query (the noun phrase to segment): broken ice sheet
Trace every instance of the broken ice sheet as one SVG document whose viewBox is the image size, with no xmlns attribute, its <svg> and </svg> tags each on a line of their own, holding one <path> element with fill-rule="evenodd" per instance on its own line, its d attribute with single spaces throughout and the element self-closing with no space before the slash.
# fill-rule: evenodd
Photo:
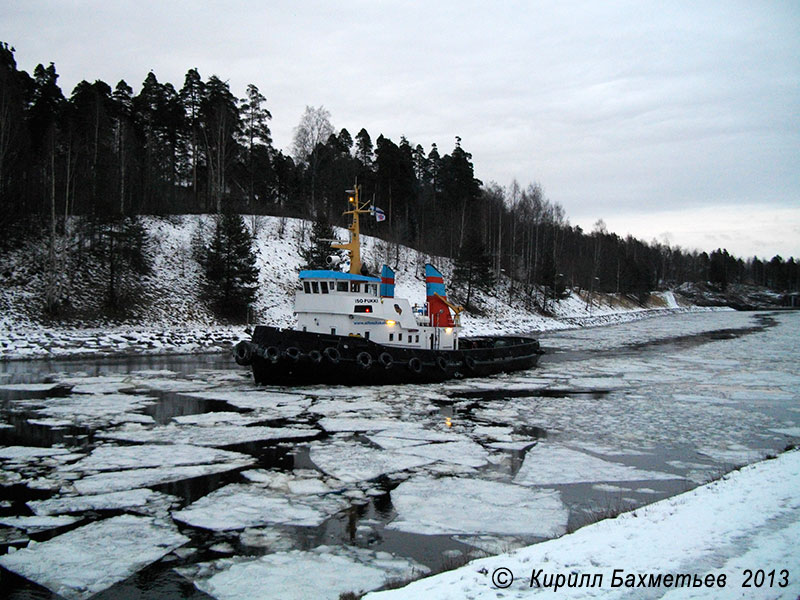
<svg viewBox="0 0 800 600">
<path fill-rule="evenodd" d="M 244 426 L 264 420 L 264 417 L 254 412 L 244 414 L 236 412 L 228 412 L 214 411 L 198 414 L 184 415 L 173 417 L 173 421 L 181 425 L 188 425 L 209 426 L 223 424 Z"/>
<path fill-rule="evenodd" d="M 98 434 L 99 438 L 145 443 L 149 442 L 169 444 L 174 443 L 202 446 L 222 447 L 251 442 L 315 437 L 319 433 L 316 429 L 305 427 L 282 427 L 276 428 L 260 426 L 245 427 L 237 425 L 227 425 L 199 426 L 170 424 L 170 425 L 151 428 L 145 428 L 131 425 Z"/>
<path fill-rule="evenodd" d="M 193 392 L 210 388 L 211 384 L 201 381 L 195 380 L 175 379 L 153 378 L 133 378 L 132 381 L 138 388 L 149 390 L 177 392 Z"/>
<path fill-rule="evenodd" d="M 242 472 L 242 476 L 254 483 L 261 484 L 274 490 L 295 495 L 324 494 L 343 489 L 343 483 L 325 476 L 318 471 L 302 469 L 297 469 L 290 473 L 275 471 L 269 471 L 261 469 L 254 469 Z"/>
<path fill-rule="evenodd" d="M 312 446 L 310 453 L 310 460 L 323 472 L 345 482 L 354 483 L 374 479 L 382 475 L 394 473 L 436 462 L 434 458 L 406 455 L 377 449 L 365 446 L 352 442 Z"/>
<path fill-rule="evenodd" d="M 324 496 L 309 495 L 289 498 L 285 494 L 254 485 L 240 484 L 229 484 L 203 497 L 182 510 L 173 512 L 174 519 L 192 526 L 217 531 L 235 530 L 269 524 L 279 524 L 303 526 L 317 526 L 334 514 L 347 507 L 347 503 L 340 498 L 332 495 Z"/>
<path fill-rule="evenodd" d="M 23 462 L 43 457 L 50 457 L 70 454 L 71 451 L 62 447 L 41 447 L 19 446 L 10 446 L 6 447 L 0 447 L 0 459 L 18 462 Z"/>
<path fill-rule="evenodd" d="M 589 482 L 628 481 L 682 479 L 682 477 L 667 473 L 644 470 L 594 457 L 579 451 L 551 444 L 539 444 L 529 450 L 520 469 L 514 479 L 514 483 L 531 486 L 565 484 Z"/>
<path fill-rule="evenodd" d="M 707 456 L 720 463 L 727 465 L 745 465 L 762 459 L 771 451 L 766 449 L 755 449 L 749 448 L 740 444 L 730 444 L 723 447 L 718 447 L 706 446 L 695 449 L 699 454 Z"/>
<path fill-rule="evenodd" d="M 785 428 L 776 428 L 770 429 L 770 431 L 791 437 L 800 437 L 800 427 L 787 427 Z"/>
<path fill-rule="evenodd" d="M 246 547 L 257 548 L 267 548 L 273 552 L 290 551 L 301 544 L 289 532 L 276 529 L 274 525 L 267 527 L 257 527 L 244 529 L 239 536 L 239 540 L 240 544 Z"/>
<path fill-rule="evenodd" d="M 523 440 L 508 442 L 496 442 L 488 444 L 488 446 L 494 449 L 516 452 L 523 451 L 537 444 L 539 440 L 532 439 L 527 440 Z"/>
<path fill-rule="evenodd" d="M 0 557 L 0 565 L 70 600 L 83 600 L 123 580 L 190 540 L 180 534 L 173 524 L 142 516 L 122 515 L 89 524 L 41 543 L 31 542 L 28 547 Z"/>
<path fill-rule="evenodd" d="M 249 455 L 206 447 L 182 444 L 146 444 L 130 446 L 118 446 L 109 444 L 96 447 L 90 455 L 69 466 L 69 470 L 86 472 L 97 471 L 112 471 L 152 467 L 163 467 L 231 462 L 246 464 L 253 460 Z"/>
<path fill-rule="evenodd" d="M 369 435 L 368 439 L 373 443 L 385 449 L 391 449 L 418 445 L 431 442 L 443 442 L 468 441 L 468 438 L 452 430 L 439 430 L 423 428 L 420 424 L 395 421 L 388 427 L 375 434 Z"/>
<path fill-rule="evenodd" d="M 37 515 L 48 515 L 103 510 L 126 510 L 149 514 L 164 513 L 172 504 L 176 504 L 180 501 L 173 496 L 153 491 L 146 488 L 128 490 L 104 494 L 80 496 L 65 496 L 35 501 L 30 501 L 26 504 Z"/>
<path fill-rule="evenodd" d="M 274 392 L 266 392 L 262 390 L 252 391 L 242 391 L 221 389 L 202 392 L 182 394 L 189 397 L 215 401 L 222 401 L 241 409 L 250 409 L 259 413 L 264 413 L 269 416 L 261 418 L 291 418 L 303 413 L 311 405 L 312 400 L 304 395 Z"/>
<path fill-rule="evenodd" d="M 60 382 L 73 386 L 72 391 L 73 394 L 100 394 L 119 393 L 125 391 L 134 389 L 134 385 L 130 380 L 129 375 L 115 375 L 111 376 L 74 376 L 61 378 Z"/>
<path fill-rule="evenodd" d="M 473 547 L 489 555 L 497 555 L 530 545 L 530 540 L 512 536 L 478 535 L 457 535 L 452 538 L 457 541 Z"/>
<path fill-rule="evenodd" d="M 16 517 L 0 517 L 0 525 L 12 527 L 25 530 L 29 532 L 34 531 L 42 531 L 62 527 L 73 524 L 81 520 L 80 518 L 67 516 L 18 516 Z"/>
<path fill-rule="evenodd" d="M 239 469 L 251 464 L 254 460 L 237 460 L 229 462 L 199 465 L 131 469 L 113 472 L 104 472 L 94 475 L 88 476 L 74 482 L 74 489 L 81 494 L 100 494 L 117 491 L 151 486 L 194 478 Z"/>
<path fill-rule="evenodd" d="M 253 560 L 223 559 L 207 565 L 207 572 L 191 568 L 178 569 L 179 573 L 193 580 L 197 588 L 219 600 L 247 600 L 279 598 L 283 600 L 304 600 L 308 598 L 337 600 L 341 595 L 350 592 L 358 595 L 382 586 L 390 581 L 418 577 L 427 573 L 427 568 L 411 561 L 386 553 L 351 547 L 332 547 L 320 546 L 309 551 L 294 551 L 269 554 Z"/>
<path fill-rule="evenodd" d="M 319 420 L 319 425 L 326 431 L 330 433 L 344 432 L 380 431 L 389 429 L 398 424 L 398 421 L 384 418 L 375 418 L 375 419 L 360 417 L 327 417 Z"/>
<path fill-rule="evenodd" d="M 64 398 L 46 400 L 46 406 L 36 411 L 39 416 L 70 420 L 72 424 L 93 427 L 97 427 L 128 422 L 153 423 L 152 417 L 134 412 L 158 401 L 155 398 L 125 394 L 102 394 L 100 395 L 75 395 Z"/>
<path fill-rule="evenodd" d="M 425 476 L 419 476 L 403 482 L 391 492 L 391 501 L 398 515 L 386 528 L 427 535 L 444 534 L 481 534 L 526 535 L 540 537 L 555 537 L 565 532 L 568 516 L 568 510 L 561 501 L 559 492 L 554 490 L 535 490 L 512 484 L 460 477 L 445 477 L 437 479 Z"/>
<path fill-rule="evenodd" d="M 362 415 L 371 413 L 378 414 L 385 414 L 391 411 L 388 404 L 371 399 L 365 398 L 355 398 L 351 399 L 335 398 L 331 399 L 318 400 L 309 408 L 309 412 L 329 416 L 336 415 L 340 413 L 357 413 Z"/>
<path fill-rule="evenodd" d="M 489 453 L 479 444 L 468 441 L 434 443 L 398 448 L 395 452 L 456 464 L 467 467 L 478 468 L 488 464 Z"/>
</svg>

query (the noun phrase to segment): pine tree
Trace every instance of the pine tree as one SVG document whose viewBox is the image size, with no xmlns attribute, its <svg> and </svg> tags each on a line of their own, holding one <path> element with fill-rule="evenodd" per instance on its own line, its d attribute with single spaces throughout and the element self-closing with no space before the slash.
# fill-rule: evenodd
<svg viewBox="0 0 800 600">
<path fill-rule="evenodd" d="M 327 219 L 324 213 L 320 213 L 314 222 L 311 231 L 309 245 L 305 248 L 301 249 L 301 256 L 304 262 L 303 269 L 324 269 L 328 268 L 326 261 L 327 256 L 338 255 L 337 251 L 331 248 L 331 240 L 335 240 L 336 236 L 333 228 Z"/>
<path fill-rule="evenodd" d="M 199 258 L 204 272 L 202 295 L 217 315 L 225 318 L 240 319 L 246 316 L 247 307 L 254 302 L 256 293 L 259 273 L 256 264 L 256 257 L 252 248 L 252 239 L 241 216 L 231 212 L 226 212 L 217 217 L 210 245 L 206 247 Z"/>
<path fill-rule="evenodd" d="M 453 275 L 453 285 L 466 293 L 465 306 L 469 309 L 473 290 L 489 291 L 493 288 L 495 280 L 492 268 L 492 257 L 487 251 L 479 234 L 474 232 L 469 234 L 464 244 L 461 248 L 455 261 Z"/>
</svg>

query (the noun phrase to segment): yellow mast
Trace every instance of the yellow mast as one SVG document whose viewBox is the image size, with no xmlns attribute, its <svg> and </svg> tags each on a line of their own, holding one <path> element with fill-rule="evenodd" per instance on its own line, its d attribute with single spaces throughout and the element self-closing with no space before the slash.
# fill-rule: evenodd
<svg viewBox="0 0 800 600">
<path fill-rule="evenodd" d="M 360 186 L 356 185 L 353 190 L 347 190 L 348 196 L 348 204 L 352 208 L 342 213 L 345 215 L 352 215 L 352 222 L 348 228 L 351 234 L 349 243 L 345 244 L 331 244 L 332 248 L 345 250 L 350 253 L 350 274 L 361 274 L 361 269 L 362 265 L 360 255 L 359 222 L 359 214 L 367 214 L 371 212 L 370 209 L 364 208 L 368 203 L 361 204 L 359 198 Z"/>
</svg>

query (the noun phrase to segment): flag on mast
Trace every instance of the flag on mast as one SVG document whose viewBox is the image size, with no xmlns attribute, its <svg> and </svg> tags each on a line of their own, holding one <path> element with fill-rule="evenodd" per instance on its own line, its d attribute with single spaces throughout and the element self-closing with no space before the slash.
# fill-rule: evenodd
<svg viewBox="0 0 800 600">
<path fill-rule="evenodd" d="M 377 207 L 372 206 L 371 211 L 375 218 L 377 222 L 381 222 L 385 220 L 386 216 L 383 210 Z"/>
</svg>

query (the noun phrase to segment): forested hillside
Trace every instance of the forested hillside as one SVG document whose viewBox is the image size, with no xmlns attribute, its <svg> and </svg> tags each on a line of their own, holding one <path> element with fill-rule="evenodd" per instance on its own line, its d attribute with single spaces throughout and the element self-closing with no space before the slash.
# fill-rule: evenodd
<svg viewBox="0 0 800 600">
<path fill-rule="evenodd" d="M 203 77 L 196 69 L 188 69 L 183 83 L 160 82 L 153 71 L 146 75 L 137 92 L 128 83 L 80 82 L 67 97 L 59 87 L 55 64 L 37 66 L 32 75 L 17 68 L 13 47 L 0 43 L 0 228 L 0 249 L 8 250 L 35 236 L 47 240 L 49 250 L 39 263 L 49 285 L 46 307 L 57 315 L 64 274 L 77 252 L 105 264 L 111 281 L 107 289 L 107 305 L 116 306 L 115 279 L 126 273 L 147 273 L 148 265 L 138 259 L 146 233 L 138 222 L 140 216 L 197 213 L 232 213 L 306 218 L 343 225 L 344 190 L 358 180 L 363 194 L 386 212 L 386 222 L 366 225 L 365 232 L 431 255 L 455 257 L 464 285 L 471 286 L 468 273 L 481 272 L 483 284 L 502 275 L 511 278 L 516 295 L 531 296 L 536 286 L 557 299 L 567 288 L 641 295 L 687 282 L 710 282 L 724 289 L 729 283 L 751 283 L 782 291 L 800 290 L 800 265 L 792 258 L 738 258 L 719 248 L 709 254 L 613 234 L 599 221 L 591 233 L 570 225 L 561 205 L 546 198 L 541 185 L 483 183 L 477 178 L 471 156 L 458 137 L 449 152 L 441 153 L 436 144 L 427 150 L 404 137 L 397 142 L 379 134 L 375 139 L 363 128 L 356 133 L 335 129 L 325 108 L 308 107 L 296 130 L 291 156 L 272 146 L 267 98 L 255 85 L 248 85 L 243 98 L 236 97 L 222 76 Z"/>
</svg>

